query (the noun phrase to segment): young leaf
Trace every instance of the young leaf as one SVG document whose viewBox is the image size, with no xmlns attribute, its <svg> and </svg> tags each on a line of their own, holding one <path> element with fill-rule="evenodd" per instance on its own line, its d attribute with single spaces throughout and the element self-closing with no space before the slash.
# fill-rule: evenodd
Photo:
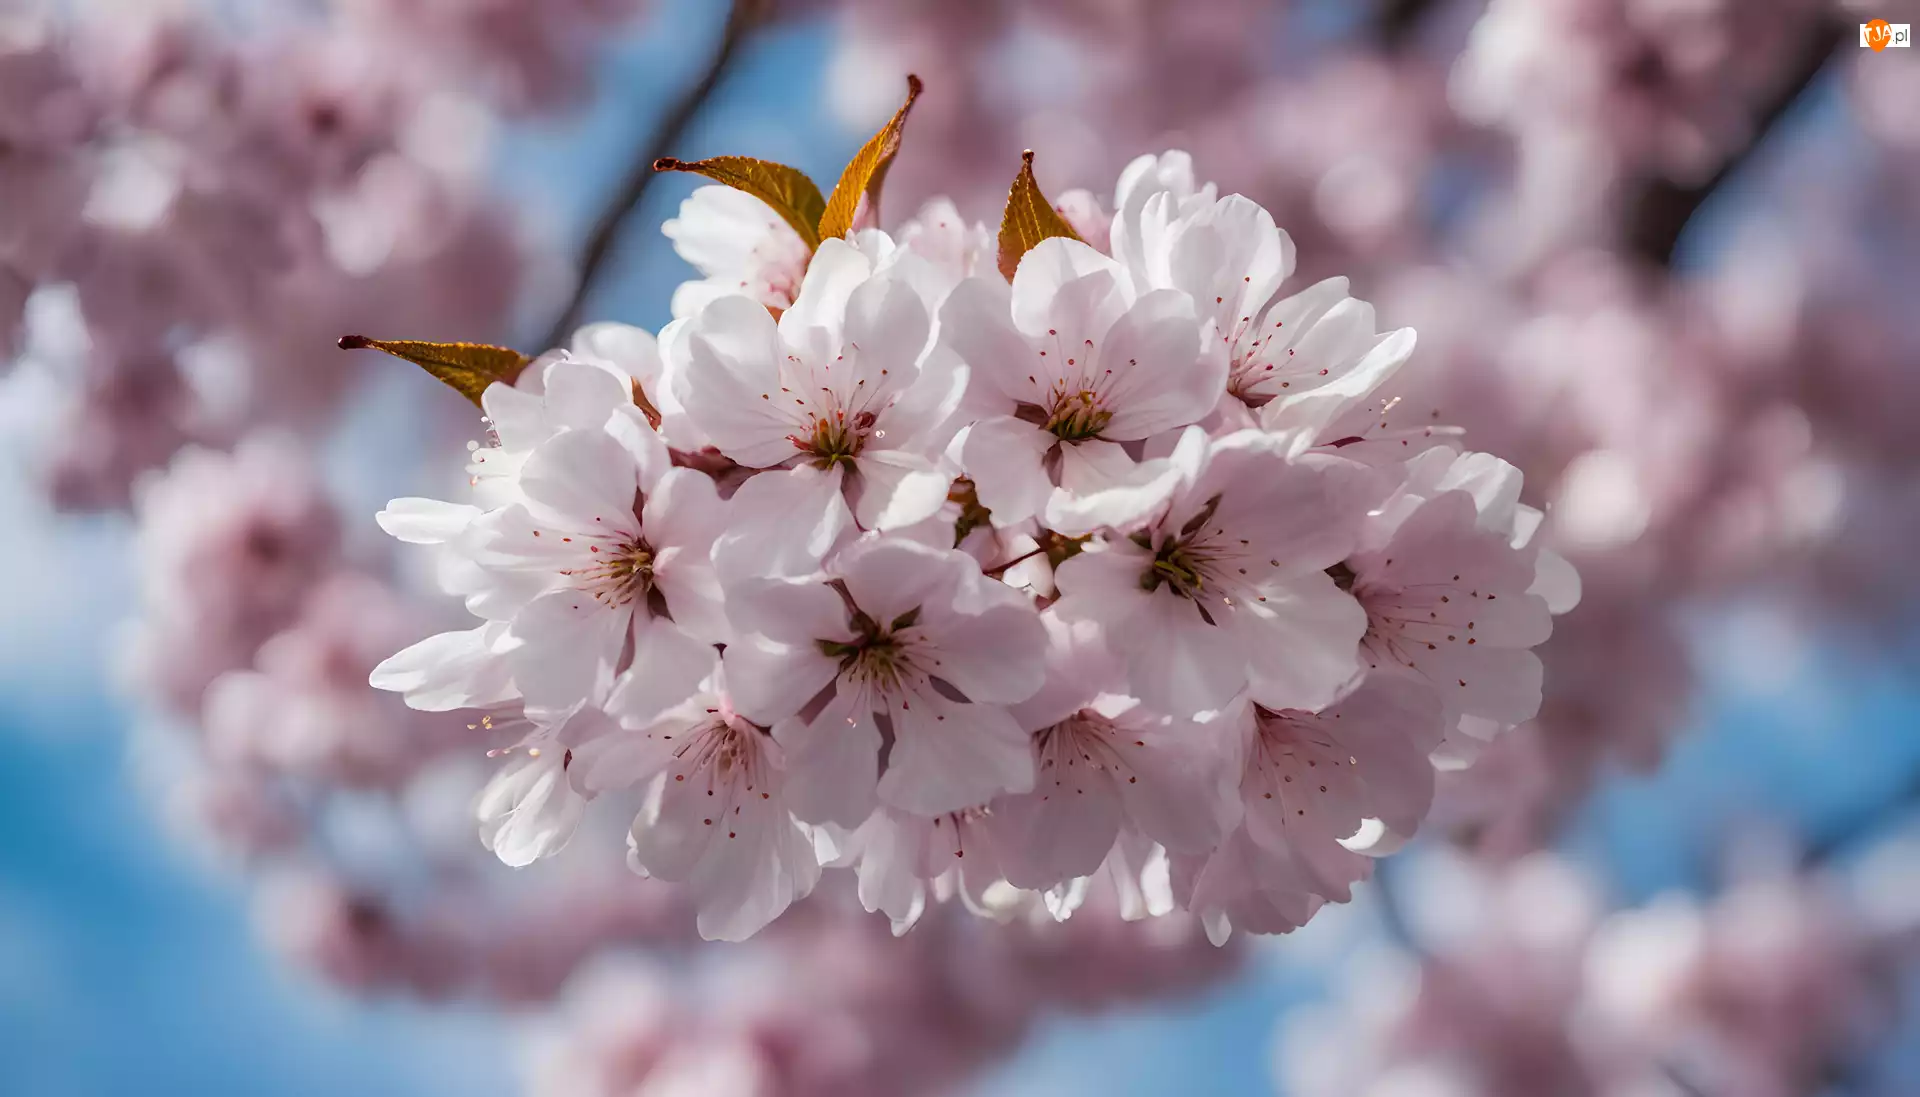
<svg viewBox="0 0 1920 1097">
<path fill-rule="evenodd" d="M 817 247 L 820 239 L 815 228 L 828 206 L 816 184 L 806 175 L 797 169 L 775 162 L 740 156 L 721 156 L 690 162 L 667 157 L 655 161 L 653 170 L 686 172 L 698 174 L 761 199 L 793 227 L 810 249 Z"/>
<path fill-rule="evenodd" d="M 998 239 L 998 267 L 1007 281 L 1012 281 L 1020 261 L 1028 251 L 1045 239 L 1061 237 L 1077 240 L 1082 239 L 1053 207 L 1039 189 L 1032 173 L 1033 151 L 1023 152 L 1023 164 L 1010 190 Z"/>
<path fill-rule="evenodd" d="M 908 95 L 903 105 L 882 129 L 869 140 L 846 167 L 827 202 L 819 223 L 818 240 L 844 237 L 853 227 L 854 218 L 863 195 L 867 197 L 870 211 L 877 217 L 882 189 L 886 175 L 900 147 L 906 120 L 924 85 L 917 76 L 908 75 Z"/>
<path fill-rule="evenodd" d="M 375 349 L 416 364 L 479 406 L 483 392 L 494 382 L 512 384 L 532 358 L 512 349 L 481 344 L 375 340 L 360 336 L 345 336 L 338 341 L 341 349 Z"/>
</svg>

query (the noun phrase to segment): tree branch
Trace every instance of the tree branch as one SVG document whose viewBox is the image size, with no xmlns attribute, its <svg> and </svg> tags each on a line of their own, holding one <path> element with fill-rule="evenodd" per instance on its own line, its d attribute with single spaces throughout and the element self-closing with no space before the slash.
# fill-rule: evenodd
<svg viewBox="0 0 1920 1097">
<path fill-rule="evenodd" d="M 1410 44 L 1433 0 L 1380 0 L 1375 21 L 1375 38 L 1389 52 L 1396 52 Z"/>
<path fill-rule="evenodd" d="M 1683 185 L 1664 178 L 1649 180 L 1629 202 L 1626 224 L 1627 250 L 1661 267 L 1670 266 L 1679 239 L 1699 208 L 1731 177 L 1746 165 L 1781 119 L 1819 75 L 1846 40 L 1843 25 L 1829 18 L 1809 29 L 1774 93 L 1756 112 L 1749 141 L 1726 157 L 1709 178 L 1696 184 Z"/>
<path fill-rule="evenodd" d="M 741 48 L 752 32 L 769 21 L 772 4 L 767 0 L 733 0 L 716 50 L 698 79 L 670 103 L 651 136 L 629 164 L 622 183 L 597 218 L 575 261 L 576 280 L 573 292 L 540 344 L 541 349 L 562 346 L 581 319 L 586 301 L 595 288 L 630 217 L 637 211 L 656 174 L 653 163 L 677 150 L 686 130 L 736 63 Z"/>
</svg>

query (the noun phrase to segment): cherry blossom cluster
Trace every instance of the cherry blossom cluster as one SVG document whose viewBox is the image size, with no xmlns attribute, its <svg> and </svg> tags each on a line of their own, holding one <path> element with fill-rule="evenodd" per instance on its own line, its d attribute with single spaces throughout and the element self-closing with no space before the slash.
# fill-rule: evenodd
<svg viewBox="0 0 1920 1097">
<path fill-rule="evenodd" d="M 1000 184 L 994 152 L 1019 143 L 1047 149 L 1042 182 L 1098 179 L 1132 148 L 1178 142 L 1289 228 L 1310 277 L 1344 273 L 1367 285 L 1380 308 L 1421 331 L 1422 365 L 1398 394 L 1526 470 L 1530 501 L 1550 513 L 1541 539 L 1576 561 L 1595 593 L 1541 651 L 1554 686 L 1538 718 L 1493 748 L 1505 773 L 1526 772 L 1523 797 L 1478 767 L 1442 783 L 1455 834 L 1536 849 L 1612 766 L 1650 767 L 1684 724 L 1693 681 L 1675 608 L 1789 589 L 1823 627 L 1884 626 L 1914 604 L 1918 592 L 1898 562 L 1920 512 L 1898 471 L 1914 459 L 1902 409 L 1911 406 L 1913 336 L 1895 319 L 1916 278 L 1905 241 L 1914 223 L 1912 66 L 1878 64 L 1852 41 L 1855 22 L 1898 15 L 1868 3 L 1780 0 L 1758 5 L 1627 0 L 1492 3 L 1428 0 L 1379 4 L 1332 34 L 1317 9 L 1222 0 L 1201 4 L 879 4 L 847 0 L 829 96 L 851 119 L 877 116 L 906 70 L 961 93 L 929 100 L 915 120 L 923 152 L 900 165 L 889 185 L 910 198 L 937 190 L 982 199 Z M 1780 215 L 1713 244 L 1714 261 L 1674 263 L 1677 242 L 1706 198 L 1734 178 L 1772 195 Z M 1808 127 L 1793 103 L 1826 94 L 1845 118 Z M 1808 135 L 1781 153 L 1781 118 Z"/>
<path fill-rule="evenodd" d="M 1430 919 L 1419 941 L 1433 950 L 1417 957 L 1389 951 L 1358 960 L 1342 975 L 1339 1000 L 1286 1018 L 1276 1061 L 1283 1090 L 1306 1097 L 1410 1093 L 1512 1097 L 1545 1093 L 1638 1094 L 1732 1093 L 1784 1097 L 1866 1080 L 1846 1073 L 1890 1029 L 1899 992 L 1893 972 L 1912 961 L 1912 923 L 1865 917 L 1838 880 L 1773 870 L 1745 877 L 1711 900 L 1675 892 L 1640 906 L 1608 911 L 1594 879 L 1548 854 L 1536 854 L 1497 871 L 1451 863 L 1433 874 L 1415 897 L 1448 915 Z"/>
<path fill-rule="evenodd" d="M 1402 417 L 1378 391 L 1411 357 L 1412 331 L 1377 332 L 1374 311 L 1339 278 L 1292 286 L 1292 241 L 1256 203 L 1200 182 L 1178 152 L 1135 160 L 1119 180 L 1111 216 L 1078 194 L 1048 237 L 1010 250 L 1021 175 L 994 263 L 987 230 L 939 202 L 891 235 L 872 227 L 809 245 L 775 208 L 743 191 L 698 190 L 667 231 L 706 277 L 675 294 L 676 320 L 659 335 L 602 324 L 483 394 L 492 443 L 473 452 L 471 502 L 395 499 L 379 520 L 397 538 L 440 547 L 440 578 L 483 623 L 427 639 L 380 664 L 371 680 L 429 711 L 491 707 L 505 765 L 479 803 L 482 841 L 510 865 L 560 850 L 597 794 L 641 789 L 627 857 L 637 872 L 683 885 L 708 938 L 749 937 L 814 887 L 823 867 L 853 867 L 863 903 L 904 929 L 949 894 L 984 910 L 996 886 L 1038 893 L 1058 917 L 1072 912 L 1094 876 L 1201 915 L 1211 936 L 1294 929 L 1369 873 L 1368 855 L 1412 834 L 1429 808 L 1436 764 L 1457 767 L 1540 707 L 1539 644 L 1579 593 L 1571 567 L 1533 542 L 1542 514 L 1519 503 L 1520 472 L 1494 456 L 1461 449 L 1457 430 Z"/>
</svg>

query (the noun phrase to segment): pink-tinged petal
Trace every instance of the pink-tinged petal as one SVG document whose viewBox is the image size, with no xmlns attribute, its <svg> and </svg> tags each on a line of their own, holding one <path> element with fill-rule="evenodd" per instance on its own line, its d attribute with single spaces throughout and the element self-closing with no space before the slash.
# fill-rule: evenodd
<svg viewBox="0 0 1920 1097">
<path fill-rule="evenodd" d="M 710 642 L 726 642 L 730 637 L 720 587 L 711 560 L 714 546 L 727 528 L 729 513 L 726 503 L 720 499 L 710 478 L 689 469 L 673 469 L 661 478 L 642 509 L 642 531 L 654 551 L 654 583 L 661 592 L 675 621 L 690 633 Z"/>
<path fill-rule="evenodd" d="M 968 391 L 971 370 L 937 345 L 926 357 L 918 380 L 879 414 L 874 433 L 869 435 L 863 455 L 882 450 L 904 451 L 930 455 L 943 452 L 966 421 L 959 413 Z"/>
<path fill-rule="evenodd" d="M 787 803 L 794 815 L 809 823 L 832 823 L 847 827 L 858 826 L 874 808 L 881 736 L 873 714 L 864 699 L 846 692 L 836 696 L 809 722 L 793 716 L 773 725 L 773 735 L 785 754 Z M 896 765 L 900 752 L 896 742 L 894 757 Z M 730 668 L 729 681 L 736 681 Z"/>
<path fill-rule="evenodd" d="M 1081 242 L 1065 238 L 1054 238 L 1043 241 L 1024 255 L 1010 287 L 1014 326 L 1031 340 L 1056 333 L 1061 346 L 1079 347 L 1085 339 L 1101 339 L 1127 304 L 1122 292 L 1127 276 L 1117 263 Z"/>
<path fill-rule="evenodd" d="M 1086 442 L 1061 446 L 1061 486 L 1049 495 L 1043 514 L 1044 524 L 1054 531 L 1074 537 L 1104 529 L 1127 534 L 1151 523 L 1161 515 L 1182 482 L 1181 470 L 1165 459 L 1133 463 L 1117 445 L 1099 442 Z"/>
<path fill-rule="evenodd" d="M 671 621 L 646 617 L 636 624 L 631 665 L 619 675 L 604 705 L 608 714 L 629 728 L 643 727 L 692 697 L 718 667 L 718 654 L 713 646 L 694 638 Z"/>
<path fill-rule="evenodd" d="M 646 803 L 632 825 L 629 835 L 629 865 L 645 876 L 671 882 L 684 882 L 690 877 L 714 840 L 712 813 L 716 810 L 704 784 L 688 783 L 683 767 L 668 766 L 656 777 Z"/>
<path fill-rule="evenodd" d="M 1266 404 L 1258 411 L 1260 425 L 1271 432 L 1301 431 L 1316 439 L 1327 438 L 1326 432 L 1329 426 L 1392 379 L 1411 356 L 1417 343 L 1414 329 L 1406 328 L 1384 335 L 1351 367 L 1331 377 L 1327 383 L 1295 395 L 1285 395 Z"/>
<path fill-rule="evenodd" d="M 778 799 L 764 800 L 750 794 L 736 803 L 734 811 L 714 824 L 716 833 L 724 820 L 727 831 L 714 834 L 708 851 L 686 884 L 698 900 L 697 929 L 703 940 L 742 941 L 752 936 L 786 910 L 795 901 L 811 893 L 821 874 L 810 837 L 795 822 Z"/>
<path fill-rule="evenodd" d="M 1184 720 L 1156 721 L 1123 721 L 1114 736 L 1116 759 L 1114 782 L 1130 824 L 1147 837 L 1175 852 L 1201 852 L 1215 845 L 1228 830 L 1239 822 L 1241 803 L 1236 786 L 1238 745 L 1218 722 L 1199 724 Z"/>
<path fill-rule="evenodd" d="M 1069 622 L 1050 612 L 1040 617 L 1048 639 L 1044 662 L 1044 680 L 1040 689 L 1027 699 L 1008 706 L 1010 712 L 1026 731 L 1033 732 L 1057 723 L 1090 704 L 1103 693 L 1125 693 L 1124 670 L 1105 645 L 1099 625 L 1089 621 Z"/>
<path fill-rule="evenodd" d="M 1162 590 L 1148 597 L 1146 612 L 1135 618 L 1124 637 L 1116 636 L 1109 641 L 1124 652 L 1134 693 L 1151 708 L 1178 716 L 1189 716 L 1221 708 L 1246 686 L 1248 652 L 1240 635 L 1224 621 L 1209 625 L 1193 602 Z"/>
<path fill-rule="evenodd" d="M 802 359 L 818 364 L 832 360 L 843 342 L 843 326 L 849 299 L 872 276 L 872 262 L 846 240 L 822 241 L 810 262 L 798 295 L 779 320 L 778 329 L 783 341 Z"/>
<path fill-rule="evenodd" d="M 964 575 L 976 568 L 970 557 L 954 551 L 936 549 L 902 538 L 869 536 L 846 547 L 833 562 L 833 573 L 845 583 L 855 605 L 882 626 L 915 609 L 932 607 L 953 600 L 955 589 Z"/>
<path fill-rule="evenodd" d="M 1339 714 L 1340 745 L 1351 752 L 1355 773 L 1365 787 L 1365 811 L 1403 839 L 1414 835 L 1431 806 L 1436 774 L 1427 757 L 1439 746 L 1445 729 L 1438 696 L 1426 684 L 1398 675 L 1370 675 L 1355 691 L 1329 711 Z"/>
<path fill-rule="evenodd" d="M 1361 605 L 1323 573 L 1310 573 L 1287 581 L 1264 584 L 1259 588 L 1262 601 L 1240 601 L 1232 618 L 1232 628 L 1244 650 L 1249 673 L 1248 691 L 1252 699 L 1271 708 L 1319 709 L 1335 697 L 1359 670 L 1359 643 L 1367 628 L 1367 616 Z"/>
<path fill-rule="evenodd" d="M 1582 593 L 1582 583 L 1578 573 L 1565 557 L 1548 549 L 1540 548 L 1536 560 L 1536 578 L 1528 593 L 1539 596 L 1553 615 L 1563 614 L 1578 606 Z"/>
<path fill-rule="evenodd" d="M 565 707 L 586 699 L 604 699 L 612 685 L 615 665 L 622 651 L 632 619 L 631 607 L 609 608 L 584 591 L 565 589 L 548 592 L 534 599 L 514 617 L 510 627 L 513 638 L 521 643 L 507 654 L 517 687 L 531 705 Z"/>
<path fill-rule="evenodd" d="M 900 529 L 931 517 L 945 504 L 953 477 L 933 460 L 921 455 L 901 450 L 875 448 L 863 452 L 855 463 L 855 470 L 848 483 L 856 519 L 863 528 L 879 531 Z"/>
<path fill-rule="evenodd" d="M 801 710 L 834 680 L 838 662 L 822 654 L 810 640 L 790 647 L 749 636 L 728 645 L 722 660 L 737 711 L 759 724 L 769 725 Z"/>
<path fill-rule="evenodd" d="M 1344 558 L 1355 547 L 1368 498 L 1369 471 L 1353 462 L 1317 454 L 1288 459 L 1283 438 L 1248 430 L 1217 440 L 1189 498 L 1197 501 L 1220 495 L 1216 524 L 1232 530 L 1235 537 L 1249 539 L 1262 557 L 1280 560 L 1282 573 L 1318 572 Z"/>
<path fill-rule="evenodd" d="M 427 638 L 381 661 L 368 676 L 371 687 L 403 694 L 409 707 L 422 711 L 439 712 L 498 704 L 519 697 L 505 656 L 512 645 L 504 628 L 492 622 L 470 631 L 441 633 Z"/>
<path fill-rule="evenodd" d="M 584 800 L 571 789 L 567 778 L 564 752 L 552 751 L 516 756 L 489 782 L 476 805 L 482 844 L 510 867 L 523 867 L 558 852 L 570 840 L 584 812 Z"/>
<path fill-rule="evenodd" d="M 924 815 L 942 814 L 980 805 L 1005 792 L 1025 792 L 1033 787 L 1034 771 L 1029 737 L 1002 707 L 954 702 L 929 690 L 912 697 L 898 699 L 889 704 L 895 739 L 886 773 L 880 777 L 878 788 L 880 799 L 898 809 Z"/>
<path fill-rule="evenodd" d="M 590 547 L 603 543 L 603 535 L 635 526 L 630 514 L 596 534 L 586 534 L 570 524 L 559 525 L 539 520 L 524 506 L 512 504 L 476 517 L 458 544 L 481 571 L 482 595 L 489 587 L 500 588 L 484 599 L 491 604 L 513 604 L 515 612 L 533 597 L 557 585 L 571 585 L 566 573 L 591 567 L 595 563 Z M 509 590 L 519 598 L 509 598 Z"/>
<path fill-rule="evenodd" d="M 1054 489 L 1041 462 L 1058 439 L 1036 425 L 1008 416 L 1001 416 L 974 422 L 962 446 L 961 458 L 982 505 L 988 508 L 997 527 L 1010 527 L 1037 515 Z"/>
<path fill-rule="evenodd" d="M 1232 194 L 1182 220 L 1166 251 L 1166 285 L 1190 294 L 1203 316 L 1210 317 L 1223 337 L 1252 324 L 1294 267 L 1295 251 L 1291 238 L 1276 226 L 1271 214 L 1250 199 Z"/>
<path fill-rule="evenodd" d="M 615 408 L 605 420 L 604 428 L 631 456 L 638 471 L 638 486 L 642 492 L 650 493 L 655 490 L 661 478 L 673 470 L 670 450 L 664 436 L 647 421 L 645 413 L 630 401 Z"/>
<path fill-rule="evenodd" d="M 603 321 L 586 325 L 575 331 L 570 341 L 570 352 L 576 356 L 602 361 L 649 387 L 658 381 L 663 368 L 659 347 L 655 336 L 644 329 L 619 322 Z M 623 398 L 630 398 L 630 393 L 623 393 Z"/>
<path fill-rule="evenodd" d="M 628 449 L 612 436 L 601 430 L 566 430 L 556 435 L 531 452 L 521 470 L 519 484 L 533 514 L 539 521 L 566 523 L 577 529 L 593 528 L 598 517 L 610 528 L 630 530 L 633 523 L 632 506 L 638 483 L 638 463 Z"/>
<path fill-rule="evenodd" d="M 1305 886 L 1303 877 L 1289 861 L 1276 862 L 1273 852 L 1257 847 L 1241 829 L 1228 837 L 1210 856 L 1173 856 L 1173 886 L 1182 906 L 1206 918 L 1210 940 L 1221 945 L 1233 927 L 1257 934 L 1287 933 L 1306 924 L 1325 902 L 1324 897 Z M 1351 854 L 1347 884 L 1366 877 L 1372 871 L 1369 859 Z"/>
<path fill-rule="evenodd" d="M 858 850 L 858 895 L 864 910 L 884 912 L 897 926 L 917 921 L 925 906 L 926 890 L 922 875 L 927 821 L 881 807 L 854 833 L 853 842 Z"/>
<path fill-rule="evenodd" d="M 1350 300 L 1350 284 L 1348 278 L 1335 276 L 1325 279 L 1275 303 L 1265 317 L 1264 330 L 1273 334 L 1272 348 L 1291 347 L 1342 301 Z"/>
<path fill-rule="evenodd" d="M 1210 413 L 1227 381 L 1228 362 L 1223 349 L 1203 347 L 1200 325 L 1188 296 L 1174 290 L 1154 290 L 1136 300 L 1106 334 L 1098 362 L 1108 372 L 1102 386 L 1113 415 L 1100 434 L 1112 440 L 1136 440 L 1199 421 Z"/>
<path fill-rule="evenodd" d="M 937 652 L 930 674 L 951 684 L 972 701 L 1006 705 L 1025 700 L 1038 691 L 1045 677 L 1046 632 L 1037 613 L 1027 604 L 994 606 L 978 614 L 945 614 L 923 615 L 923 631 Z"/>
<path fill-rule="evenodd" d="M 442 544 L 457 538 L 481 512 L 477 507 L 424 498 L 406 497 L 391 500 L 375 517 L 381 529 L 402 542 L 413 544 Z"/>
<path fill-rule="evenodd" d="M 742 579 L 727 586 L 730 619 L 738 631 L 774 643 L 812 648 L 817 640 L 845 641 L 854 638 L 844 600 L 819 576 L 802 579 L 768 578 Z"/>
<path fill-rule="evenodd" d="M 690 704 L 639 727 L 626 727 L 573 748 L 574 757 L 569 769 L 576 787 L 589 794 L 634 788 L 652 781 L 674 762 L 677 752 L 691 730 L 709 718 L 703 707 Z"/>
<path fill-rule="evenodd" d="M 842 343 L 828 378 L 844 406 L 879 407 L 914 383 L 919 375 L 919 362 L 931 333 L 931 320 L 922 301 L 911 286 L 897 277 L 879 276 L 869 279 L 854 290 L 847 301 Z"/>
<path fill-rule="evenodd" d="M 615 409 L 632 404 L 631 378 L 620 376 L 616 370 L 593 363 L 560 359 L 548 366 L 544 375 L 545 407 L 549 422 L 561 429 L 599 429 Z"/>
<path fill-rule="evenodd" d="M 1062 597 L 1049 610 L 1064 620 L 1093 622 L 1103 628 L 1117 653 L 1119 641 L 1136 633 L 1138 619 L 1148 610 L 1153 595 L 1141 588 L 1141 575 L 1151 565 L 1152 557 L 1128 542 L 1114 542 L 1096 549 L 1089 549 L 1063 562 L 1054 574 Z"/>
<path fill-rule="evenodd" d="M 786 354 L 773 319 L 761 304 L 743 296 L 721 297 L 697 314 L 668 346 L 676 360 L 669 363 L 668 386 L 694 426 L 732 459 L 750 467 L 770 467 L 790 458 L 797 452 L 788 437 L 792 432 L 792 396 L 781 392 L 781 366 Z"/>
<path fill-rule="evenodd" d="M 1111 774 L 1070 751 L 1044 750 L 1039 752 L 1033 792 L 1003 797 L 994 803 L 987 825 L 1001 854 L 1001 866 L 1009 884 L 1039 891 L 1097 871 L 1115 842 L 1122 822 L 1122 805 Z"/>
<path fill-rule="evenodd" d="M 955 287 L 941 309 L 940 340 L 966 364 L 977 384 L 1008 402 L 1007 411 L 1012 401 L 1031 398 L 1031 385 L 1027 377 L 1041 363 L 1037 348 L 1029 345 L 1012 323 L 1011 286 L 996 278 L 968 278 Z"/>
<path fill-rule="evenodd" d="M 747 480 L 728 501 L 731 513 L 729 530 L 715 545 L 712 562 L 724 585 L 738 578 L 811 575 L 818 571 L 822 562 L 842 541 L 855 533 L 853 516 L 842 491 L 843 470 L 800 466 L 795 469 L 760 473 Z"/>
</svg>

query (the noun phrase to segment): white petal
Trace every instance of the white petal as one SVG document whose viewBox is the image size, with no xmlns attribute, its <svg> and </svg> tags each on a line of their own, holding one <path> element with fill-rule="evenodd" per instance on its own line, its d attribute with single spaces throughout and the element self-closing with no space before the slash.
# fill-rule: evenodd
<svg viewBox="0 0 1920 1097">
<path fill-rule="evenodd" d="M 770 467 L 794 456 L 789 399 L 782 391 L 781 365 L 786 353 L 774 320 L 758 302 L 741 296 L 727 296 L 714 301 L 690 320 L 684 330 L 665 348 L 674 359 L 668 366 L 668 386 L 694 426 L 733 460 L 750 467 Z"/>
<path fill-rule="evenodd" d="M 507 654 L 517 687 L 532 705 L 568 707 L 582 700 L 604 700 L 613 683 L 614 670 L 633 620 L 633 610 L 606 606 L 584 591 L 561 589 L 541 595 L 516 614 L 510 626 L 513 638 L 521 643 Z"/>
<path fill-rule="evenodd" d="M 634 629 L 634 647 L 631 666 L 620 674 L 604 705 L 607 713 L 629 728 L 643 727 L 692 696 L 717 668 L 719 656 L 713 646 L 695 639 L 672 622 L 662 619 L 649 619 Z"/>
<path fill-rule="evenodd" d="M 945 504 L 953 477 L 930 458 L 900 450 L 872 448 L 862 453 L 855 463 L 856 473 L 849 485 L 856 499 L 854 515 L 863 528 L 882 531 L 902 528 L 932 517 Z"/>
<path fill-rule="evenodd" d="M 418 544 L 441 544 L 458 537 L 481 512 L 477 507 L 418 497 L 392 499 L 375 517 L 382 530 L 403 542 Z"/>
<path fill-rule="evenodd" d="M 466 632 L 449 632 L 431 636 L 380 662 L 368 677 L 373 688 L 403 693 L 410 708 L 432 712 L 493 705 L 518 697 L 505 656 L 511 645 L 502 626 L 490 623 Z"/>
<path fill-rule="evenodd" d="M 559 851 L 570 840 L 584 812 L 584 800 L 569 787 L 562 751 L 545 751 L 536 757 L 526 753 L 513 759 L 487 784 L 476 807 L 482 844 L 511 867 L 522 867 Z"/>
<path fill-rule="evenodd" d="M 713 562 L 723 584 L 747 577 L 811 575 L 819 570 L 821 563 L 842 540 L 854 533 L 853 515 L 844 498 L 841 469 L 823 470 L 804 465 L 793 469 L 759 473 L 746 481 L 729 500 L 731 515 L 729 529 L 714 546 Z"/>
<path fill-rule="evenodd" d="M 798 712 L 833 681 L 838 666 L 809 642 L 790 647 L 767 642 L 757 637 L 746 637 L 728 646 L 722 659 L 735 704 L 741 714 L 764 726 Z"/>
<path fill-rule="evenodd" d="M 1008 416 L 998 416 L 973 423 L 961 450 L 965 471 L 974 483 L 979 501 L 991 511 L 994 524 L 1005 529 L 1037 515 L 1054 489 L 1041 462 L 1057 441 L 1053 435 L 1033 424 Z"/>
</svg>

